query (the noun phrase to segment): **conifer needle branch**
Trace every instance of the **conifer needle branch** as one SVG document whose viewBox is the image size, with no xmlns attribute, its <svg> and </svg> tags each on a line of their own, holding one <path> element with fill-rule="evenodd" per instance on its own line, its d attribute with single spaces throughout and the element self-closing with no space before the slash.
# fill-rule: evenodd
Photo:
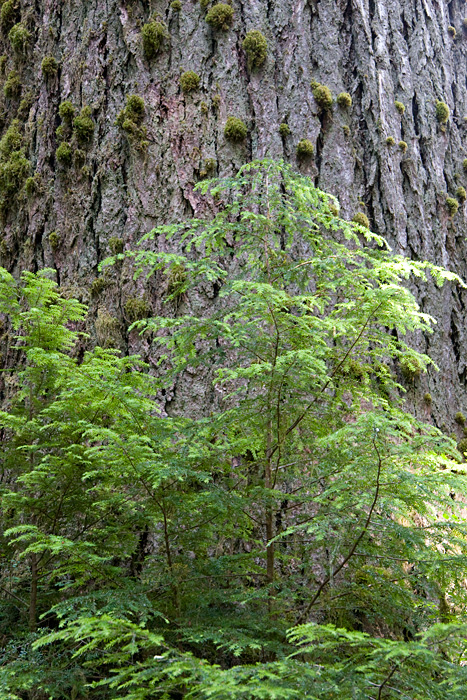
<svg viewBox="0 0 467 700">
<path fill-rule="evenodd" d="M 301 624 L 308 615 L 310 611 L 326 586 L 342 569 L 348 562 L 354 554 L 358 546 L 368 529 L 375 508 L 379 497 L 380 485 L 380 478 L 382 466 L 382 459 L 374 438 L 373 443 L 378 459 L 378 464 L 375 491 L 375 494 L 364 525 L 358 537 L 355 541 L 347 555 L 331 574 L 326 577 L 319 587 L 313 598 L 299 618 L 296 624 Z"/>
</svg>

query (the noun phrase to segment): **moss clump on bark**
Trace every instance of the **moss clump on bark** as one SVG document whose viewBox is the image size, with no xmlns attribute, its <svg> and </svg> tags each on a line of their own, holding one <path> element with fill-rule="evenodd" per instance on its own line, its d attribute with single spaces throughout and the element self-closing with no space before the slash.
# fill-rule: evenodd
<svg viewBox="0 0 467 700">
<path fill-rule="evenodd" d="M 280 124 L 279 128 L 279 132 L 281 136 L 285 138 L 287 136 L 291 134 L 291 130 L 288 124 L 284 122 Z"/>
<path fill-rule="evenodd" d="M 407 151 L 408 147 L 407 143 L 405 141 L 401 140 L 398 145 L 402 153 L 404 153 Z"/>
<path fill-rule="evenodd" d="M 9 98 L 13 98 L 18 97 L 21 93 L 22 89 L 22 85 L 20 77 L 16 70 L 12 70 L 9 74 L 5 82 L 3 89 L 5 97 Z"/>
<path fill-rule="evenodd" d="M 455 38 L 457 33 L 455 27 L 451 25 L 449 26 L 448 27 L 448 32 L 452 38 Z"/>
<path fill-rule="evenodd" d="M 452 197 L 447 197 L 446 200 L 446 205 L 448 209 L 450 216 L 454 216 L 457 213 L 459 206 L 458 200 Z"/>
<path fill-rule="evenodd" d="M 0 184 L 1 206 L 3 212 L 11 206 L 11 196 L 20 191 L 30 171 L 30 162 L 26 157 L 23 145 L 24 141 L 23 137 L 19 129 L 20 125 L 19 120 L 13 120 L 4 135 L 0 141 Z"/>
<path fill-rule="evenodd" d="M 43 74 L 46 78 L 55 76 L 58 70 L 58 63 L 54 56 L 47 56 L 42 59 L 41 65 L 41 69 Z"/>
<path fill-rule="evenodd" d="M 114 255 L 115 255 L 123 253 L 124 247 L 124 243 L 122 239 L 118 237 L 112 236 L 114 237 L 109 238 L 108 244 L 111 251 Z"/>
<path fill-rule="evenodd" d="M 170 4 L 171 9 L 175 11 L 176 12 L 180 12 L 182 9 L 182 4 L 180 0 L 173 0 Z"/>
<path fill-rule="evenodd" d="M 145 104 L 144 100 L 141 96 L 133 94 L 126 97 L 126 106 L 119 114 L 116 121 L 117 125 L 123 129 L 131 141 L 135 143 L 139 149 L 143 148 L 147 145 L 146 136 L 146 129 L 140 126 L 145 114 Z"/>
<path fill-rule="evenodd" d="M 73 105 L 70 100 L 65 100 L 60 104 L 59 109 L 59 115 L 62 120 L 70 125 L 75 115 L 75 109 Z"/>
<path fill-rule="evenodd" d="M 248 32 L 242 44 L 243 48 L 247 55 L 249 69 L 252 70 L 261 66 L 265 61 L 267 57 L 267 40 L 261 32 L 257 30 L 253 30 Z"/>
<path fill-rule="evenodd" d="M 458 425 L 463 426 L 465 425 L 466 421 L 466 419 L 464 415 L 461 411 L 459 411 L 455 414 L 454 419 L 455 421 Z"/>
<path fill-rule="evenodd" d="M 233 20 L 234 11 L 232 7 L 225 3 L 218 3 L 211 7 L 206 16 L 206 22 L 214 29 L 225 31 L 228 31 L 232 24 Z"/>
<path fill-rule="evenodd" d="M 240 119 L 236 117 L 229 116 L 225 125 L 224 130 L 224 134 L 227 139 L 233 142 L 239 142 L 244 141 L 248 133 L 247 125 Z"/>
<path fill-rule="evenodd" d="M 58 249 L 59 248 L 61 239 L 59 234 L 55 231 L 53 231 L 49 234 L 48 239 L 51 247 L 54 251 Z"/>
<path fill-rule="evenodd" d="M 0 26 L 3 31 L 8 31 L 15 23 L 17 16 L 17 8 L 14 0 L 6 0 L 1 7 L 0 14 Z"/>
<path fill-rule="evenodd" d="M 459 186 L 456 191 L 456 196 L 457 200 L 462 204 L 465 203 L 465 202 L 467 198 L 467 194 L 466 190 L 463 186 Z"/>
<path fill-rule="evenodd" d="M 190 70 L 182 73 L 179 80 L 181 89 L 182 89 L 183 93 L 187 94 L 198 90 L 200 83 L 200 76 L 192 70 Z"/>
<path fill-rule="evenodd" d="M 14 50 L 18 53 L 23 53 L 26 49 L 31 38 L 31 34 L 25 25 L 21 22 L 14 25 L 10 30 L 8 36 L 11 45 Z"/>
<path fill-rule="evenodd" d="M 450 111 L 448 105 L 444 102 L 438 99 L 435 106 L 436 113 L 436 117 L 437 121 L 441 124 L 445 124 L 449 121 Z"/>
<path fill-rule="evenodd" d="M 73 119 L 73 126 L 74 132 L 79 143 L 82 144 L 88 143 L 92 138 L 94 132 L 95 126 L 94 122 L 91 117 L 92 111 L 89 106 L 84 106 L 81 110 L 79 115 Z"/>
<path fill-rule="evenodd" d="M 405 105 L 400 101 L 395 101 L 395 103 L 394 103 L 396 108 L 399 113 L 399 114 L 403 115 L 405 111 Z"/>
<path fill-rule="evenodd" d="M 148 317 L 150 313 L 150 308 L 149 304 L 147 300 L 134 297 L 129 297 L 125 303 L 124 308 L 126 316 L 131 323 Z"/>
<path fill-rule="evenodd" d="M 301 139 L 298 143 L 296 147 L 296 154 L 298 158 L 302 159 L 311 158 L 314 153 L 314 148 L 313 144 L 310 140 L 306 139 Z"/>
<path fill-rule="evenodd" d="M 333 98 L 332 100 L 332 94 L 328 86 L 320 84 L 317 84 L 313 89 L 313 95 L 316 102 L 322 110 L 329 111 L 332 107 Z"/>
<path fill-rule="evenodd" d="M 395 145 L 395 141 L 394 137 L 390 136 L 386 138 L 386 144 L 388 147 L 392 147 Z"/>
<path fill-rule="evenodd" d="M 430 393 L 428 391 L 426 394 L 425 392 L 423 399 L 426 405 L 431 406 L 432 402 L 432 397 Z"/>
<path fill-rule="evenodd" d="M 24 184 L 24 188 L 26 193 L 28 197 L 32 197 L 41 192 L 42 188 L 42 179 L 40 174 L 36 172 L 33 176 L 29 176 L 26 180 Z"/>
<path fill-rule="evenodd" d="M 142 29 L 143 49 L 146 58 L 149 60 L 153 59 L 159 52 L 162 46 L 163 40 L 168 37 L 166 26 L 160 21 L 153 20 L 143 25 Z"/>
<path fill-rule="evenodd" d="M 352 218 L 353 222 L 362 226 L 368 229 L 370 229 L 370 223 L 368 218 L 367 215 L 360 211 L 356 212 Z"/>
<path fill-rule="evenodd" d="M 58 147 L 56 151 L 56 157 L 59 162 L 65 165 L 70 165 L 72 161 L 73 153 L 72 147 L 68 142 L 62 141 Z"/>
<path fill-rule="evenodd" d="M 352 99 L 349 93 L 347 92 L 342 92 L 337 96 L 336 100 L 338 105 L 343 108 L 350 108 L 352 105 Z"/>
</svg>

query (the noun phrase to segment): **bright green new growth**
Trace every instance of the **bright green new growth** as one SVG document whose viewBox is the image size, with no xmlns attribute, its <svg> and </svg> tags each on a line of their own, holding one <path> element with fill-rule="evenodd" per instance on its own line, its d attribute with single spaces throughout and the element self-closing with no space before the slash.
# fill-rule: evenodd
<svg viewBox="0 0 467 700">
<path fill-rule="evenodd" d="M 80 114 L 73 119 L 73 128 L 79 144 L 83 145 L 89 142 L 92 138 L 94 132 L 95 126 L 94 122 L 91 117 L 92 111 L 89 106 L 83 106 L 80 112 Z"/>
<path fill-rule="evenodd" d="M 279 127 L 279 131 L 280 135 L 284 138 L 292 133 L 290 128 L 288 124 L 284 122 L 282 123 L 281 123 Z"/>
<path fill-rule="evenodd" d="M 71 146 L 68 142 L 62 141 L 59 145 L 56 150 L 56 157 L 59 162 L 65 165 L 70 165 L 72 161 L 73 151 Z"/>
<path fill-rule="evenodd" d="M 342 92 L 337 95 L 336 101 L 339 106 L 343 108 L 350 108 L 352 105 L 352 99 L 349 93 L 347 92 Z"/>
<path fill-rule="evenodd" d="M 437 121 L 441 124 L 446 124 L 449 119 L 450 111 L 448 106 L 445 102 L 438 100 L 435 107 L 436 109 L 436 117 Z"/>
<path fill-rule="evenodd" d="M 159 21 L 153 20 L 143 25 L 142 30 L 143 48 L 145 56 L 148 60 L 153 59 L 159 52 L 162 46 L 163 41 L 168 37 L 167 30 L 164 24 Z"/>
<path fill-rule="evenodd" d="M 314 152 L 314 148 L 313 144 L 310 140 L 306 139 L 301 139 L 298 143 L 296 147 L 296 151 L 297 157 L 304 159 L 313 157 Z"/>
<path fill-rule="evenodd" d="M 183 92 L 187 94 L 198 90 L 200 83 L 200 76 L 193 71 L 189 70 L 181 74 L 180 79 L 180 86 Z"/>
<path fill-rule="evenodd" d="M 24 24 L 20 22 L 14 25 L 10 30 L 8 36 L 11 45 L 14 50 L 18 53 L 24 53 L 31 38 L 31 34 L 27 28 Z"/>
<path fill-rule="evenodd" d="M 314 98 L 316 102 L 322 110 L 327 111 L 331 109 L 333 101 L 331 92 L 328 86 L 320 84 L 315 84 L 315 87 L 312 88 Z"/>
<path fill-rule="evenodd" d="M 355 213 L 352 219 L 353 222 L 368 229 L 370 229 L 370 223 L 368 217 L 362 212 L 360 211 Z"/>
<path fill-rule="evenodd" d="M 52 77 L 57 74 L 58 68 L 58 63 L 54 56 L 47 56 L 42 59 L 41 68 L 42 72 L 45 77 Z"/>
<path fill-rule="evenodd" d="M 457 212 L 459 207 L 459 203 L 457 199 L 448 196 L 447 198 L 446 196 L 446 205 L 449 211 L 450 216 L 454 216 Z"/>
<path fill-rule="evenodd" d="M 248 134 L 248 130 L 246 124 L 240 119 L 236 117 L 230 116 L 227 119 L 224 129 L 224 136 L 229 140 L 233 142 L 241 142 L 245 140 Z"/>
<path fill-rule="evenodd" d="M 466 202 L 467 196 L 466 190 L 463 186 L 459 186 L 456 190 L 456 196 L 457 200 L 462 204 Z"/>
<path fill-rule="evenodd" d="M 406 109 L 404 104 L 400 101 L 398 101 L 396 100 L 394 104 L 398 112 L 402 115 L 404 114 L 405 110 Z"/>
<path fill-rule="evenodd" d="M 21 80 L 19 75 L 16 70 L 12 70 L 9 74 L 4 84 L 3 90 L 5 97 L 10 98 L 16 98 L 21 94 L 22 86 Z"/>
<path fill-rule="evenodd" d="M 209 10 L 206 16 L 205 21 L 214 29 L 225 31 L 228 31 L 232 24 L 233 20 L 234 11 L 232 7 L 225 3 L 215 3 Z"/>
<path fill-rule="evenodd" d="M 265 61 L 267 57 L 267 40 L 261 32 L 257 30 L 252 30 L 247 33 L 243 42 L 242 46 L 247 55 L 249 69 L 252 70 L 261 66 Z"/>
<path fill-rule="evenodd" d="M 222 297 L 198 316 L 196 302 L 175 316 L 169 300 L 167 315 L 134 322 L 134 328 L 156 343 L 157 369 L 105 347 L 122 343 L 122 325 L 109 309 L 98 308 L 95 329 L 100 346 L 85 353 L 78 329 L 93 327 L 84 307 L 49 279 L 55 272 L 25 273 L 20 280 L 0 269 L 0 312 L 15 336 L 17 362 L 10 372 L 11 398 L 0 416 L 3 430 L 0 522 L 2 570 L 10 573 L 0 594 L 3 645 L 0 691 L 9 699 L 36 695 L 39 687 L 51 698 L 113 699 L 288 700 L 343 698 L 416 697 L 426 700 L 463 700 L 467 669 L 458 661 L 466 643 L 465 600 L 466 533 L 461 504 L 450 498 L 464 483 L 458 463 L 445 456 L 454 443 L 403 411 L 398 384 L 387 367 L 404 358 L 424 370 L 430 359 L 407 346 L 404 339 L 429 332 L 431 319 L 420 311 L 408 287 L 408 278 L 460 281 L 436 266 L 391 255 L 381 237 L 330 216 L 330 198 L 282 163 L 263 161 L 244 166 L 236 176 L 200 184 L 197 192 L 217 201 L 216 214 L 154 229 L 124 261 L 158 284 L 176 271 L 184 285 L 172 291 L 193 301 L 210 291 Z M 198 418 L 193 412 L 198 375 L 213 372 L 208 413 Z M 160 410 L 162 396 L 182 402 L 167 412 Z"/>
</svg>

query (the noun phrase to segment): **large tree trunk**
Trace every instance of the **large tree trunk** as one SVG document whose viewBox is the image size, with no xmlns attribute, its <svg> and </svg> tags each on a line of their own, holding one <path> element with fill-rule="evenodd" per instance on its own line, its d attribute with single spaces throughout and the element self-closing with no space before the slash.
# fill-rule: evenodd
<svg viewBox="0 0 467 700">
<path fill-rule="evenodd" d="M 30 110 L 24 101 L 19 112 L 32 174 L 39 173 L 41 181 L 6 196 L 0 261 L 10 269 L 56 267 L 60 283 L 73 286 L 74 292 L 92 304 L 99 342 L 139 350 L 137 336 L 127 338 L 125 302 L 139 294 L 126 268 L 110 273 L 111 286 L 89 295 L 99 262 L 110 253 L 109 238 L 121 238 L 126 248 L 155 225 L 199 212 L 199 196 L 192 191 L 211 158 L 215 164 L 212 174 L 229 174 L 245 161 L 262 156 L 283 157 L 311 176 L 322 189 L 339 196 L 342 215 L 349 218 L 358 210 L 366 211 L 374 230 L 386 236 L 396 251 L 442 264 L 466 277 L 465 206 L 452 218 L 444 201 L 467 181 L 463 168 L 465 131 L 467 33 L 463 28 L 465 2 L 426 0 L 318 0 L 233 0 L 234 20 L 229 31 L 213 31 L 205 20 L 206 10 L 193 0 L 183 0 L 180 13 L 168 2 L 53 0 L 21 1 L 15 20 L 24 22 L 32 34 L 26 49 L 14 52 L 8 38 L 9 25 L 4 23 L 1 40 L 7 57 L 3 81 L 13 69 L 20 74 L 22 97 L 30 97 Z M 451 428 L 455 411 L 465 408 L 466 352 L 464 341 L 464 291 L 451 287 L 437 292 L 432 282 L 419 288 L 421 308 L 439 318 L 435 334 L 419 343 L 441 366 L 441 374 L 432 373 L 409 387 L 411 399 L 421 414 Z M 59 103 L 69 98 L 78 109 L 89 104 L 96 127 L 91 143 L 74 154 L 72 165 L 61 165 L 56 158 Z M 146 105 L 147 148 L 138 149 L 115 122 L 129 94 L 141 94 Z M 158 55 L 151 62 L 145 58 L 140 29 L 154 12 L 169 30 Z M 242 44 L 246 31 L 258 28 L 268 40 L 268 56 L 262 68 L 249 72 Z M 309 83 L 313 79 L 330 87 L 334 97 L 343 90 L 350 93 L 354 104 L 348 109 L 333 105 L 332 112 L 320 112 Z M 222 133 L 229 114 L 244 119 L 250 132 L 245 144 L 231 144 Z M 201 76 L 200 89 L 186 96 L 180 91 L 180 70 L 193 70 Z M 20 98 L 2 96 L 3 132 L 17 115 Z M 297 163 L 295 147 L 300 138 L 309 138 L 316 148 L 313 160 Z M 435 101 L 446 101 L 452 113 L 445 129 L 436 121 Z M 42 58 L 53 55 L 59 62 L 57 74 L 44 77 L 41 67 Z M 150 291 L 151 309 L 159 310 L 162 288 Z M 433 393 L 433 408 L 423 407 L 424 392 Z M 292 133 L 282 138 L 278 128 L 287 121 Z M 201 377 L 197 402 L 206 401 Z M 393 104 L 397 99 L 406 106 L 402 116 Z M 398 145 L 402 139 L 409 146 L 404 154 Z M 455 39 L 447 28 L 452 25 L 458 30 Z M 394 137 L 395 146 L 386 145 L 386 138 Z M 208 289 L 204 303 L 211 303 Z"/>
</svg>

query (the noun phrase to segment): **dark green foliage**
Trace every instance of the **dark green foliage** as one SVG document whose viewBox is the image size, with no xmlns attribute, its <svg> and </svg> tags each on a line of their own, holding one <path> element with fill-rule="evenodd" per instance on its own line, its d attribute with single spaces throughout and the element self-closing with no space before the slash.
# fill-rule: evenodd
<svg viewBox="0 0 467 700">
<path fill-rule="evenodd" d="M 15 0 L 7 0 L 1 5 L 0 16 L 0 25 L 3 31 L 7 31 L 14 25 L 17 15 L 17 8 Z"/>
<path fill-rule="evenodd" d="M 447 198 L 446 196 L 446 205 L 448 209 L 450 216 L 454 216 L 457 212 L 459 207 L 459 203 L 457 199 L 448 196 Z"/>
<path fill-rule="evenodd" d="M 125 303 L 124 308 L 126 316 L 131 323 L 146 318 L 150 315 L 150 308 L 148 302 L 143 298 L 129 297 Z"/>
<path fill-rule="evenodd" d="M 13 70 L 9 73 L 4 85 L 3 90 L 5 97 L 10 98 L 16 98 L 21 94 L 22 86 L 21 80 L 19 75 L 17 71 Z"/>
<path fill-rule="evenodd" d="M 248 60 L 248 65 L 251 70 L 258 68 L 264 63 L 267 57 L 267 40 L 261 32 L 257 30 L 252 30 L 246 34 L 245 38 L 242 45 L 245 52 L 246 52 Z"/>
<path fill-rule="evenodd" d="M 75 109 L 73 105 L 70 100 L 65 100 L 60 104 L 59 109 L 59 115 L 62 120 L 67 123 L 71 124 L 75 114 Z"/>
<path fill-rule="evenodd" d="M 296 153 L 298 158 L 304 159 L 311 158 L 314 153 L 314 148 L 313 144 L 310 140 L 306 139 L 301 139 L 298 143 L 296 147 Z"/>
<path fill-rule="evenodd" d="M 390 147 L 392 147 L 395 145 L 395 141 L 394 137 L 390 136 L 386 138 L 386 145 Z"/>
<path fill-rule="evenodd" d="M 59 162 L 65 165 L 70 165 L 72 161 L 73 154 L 73 150 L 71 146 L 68 142 L 62 141 L 56 150 L 56 157 Z"/>
<path fill-rule="evenodd" d="M 291 134 L 291 130 L 288 124 L 284 122 L 279 125 L 279 132 L 284 139 L 287 136 Z"/>
<path fill-rule="evenodd" d="M 352 105 L 352 99 L 349 93 L 347 92 L 342 92 L 337 96 L 336 101 L 339 106 L 343 108 L 350 108 Z"/>
<path fill-rule="evenodd" d="M 438 100 L 435 106 L 436 113 L 436 117 L 437 121 L 441 124 L 446 124 L 449 119 L 450 113 L 449 107 L 445 102 Z"/>
<path fill-rule="evenodd" d="M 215 29 L 224 31 L 228 31 L 231 26 L 233 21 L 234 11 L 230 4 L 223 3 L 217 3 L 211 7 L 208 12 L 205 19 L 210 26 Z"/>
<path fill-rule="evenodd" d="M 394 101 L 396 102 L 394 103 L 397 110 L 401 115 L 403 115 L 405 111 L 405 106 L 402 102 L 398 101 Z"/>
<path fill-rule="evenodd" d="M 200 83 L 200 76 L 193 71 L 189 70 L 190 71 L 183 72 L 180 77 L 180 87 L 184 93 L 190 93 L 198 90 Z"/>
<path fill-rule="evenodd" d="M 412 355 L 408 355 L 401 358 L 400 363 L 401 372 L 404 378 L 408 381 L 412 382 L 420 377 L 423 370 L 423 366 L 419 359 Z"/>
<path fill-rule="evenodd" d="M 408 146 L 406 142 L 402 140 L 400 140 L 398 146 L 402 153 L 406 153 Z"/>
<path fill-rule="evenodd" d="M 90 106 L 83 106 L 80 112 L 80 114 L 73 119 L 73 129 L 78 141 L 78 143 L 82 145 L 88 143 L 92 138 L 94 132 L 95 126 L 94 122 L 91 117 L 92 112 Z"/>
<path fill-rule="evenodd" d="M 467 438 L 462 438 L 459 442 L 457 446 L 457 448 L 461 454 L 463 458 L 465 462 L 467 450 Z"/>
<path fill-rule="evenodd" d="M 27 28 L 24 24 L 20 22 L 14 25 L 10 30 L 8 36 L 10 42 L 13 49 L 18 53 L 24 53 L 31 38 L 31 34 Z"/>
<path fill-rule="evenodd" d="M 240 142 L 245 140 L 248 134 L 248 130 L 246 124 L 240 119 L 236 117 L 229 116 L 226 122 L 224 129 L 224 134 L 227 139 L 233 142 Z"/>
<path fill-rule="evenodd" d="M 331 110 L 333 101 L 331 92 L 328 86 L 320 84 L 317 84 L 313 89 L 313 95 L 316 102 L 322 110 L 326 111 Z"/>
<path fill-rule="evenodd" d="M 370 229 L 370 223 L 368 217 L 362 212 L 360 211 L 355 213 L 352 219 L 353 222 L 358 224 L 368 229 Z"/>
<path fill-rule="evenodd" d="M 457 200 L 462 204 L 466 202 L 467 196 L 466 190 L 463 186 L 459 186 L 456 190 L 456 196 Z"/>
<path fill-rule="evenodd" d="M 162 46 L 163 41 L 168 36 L 166 27 L 162 22 L 153 20 L 143 25 L 142 30 L 143 48 L 145 56 L 148 60 L 152 60 L 159 52 Z"/>
<path fill-rule="evenodd" d="M 57 74 L 58 68 L 58 63 L 54 56 L 47 56 L 42 59 L 41 66 L 42 72 L 45 77 L 52 77 Z"/>
<path fill-rule="evenodd" d="M 108 244 L 111 251 L 114 255 L 120 254 L 123 253 L 124 247 L 124 243 L 122 239 L 118 237 L 113 236 L 109 238 Z"/>
</svg>

